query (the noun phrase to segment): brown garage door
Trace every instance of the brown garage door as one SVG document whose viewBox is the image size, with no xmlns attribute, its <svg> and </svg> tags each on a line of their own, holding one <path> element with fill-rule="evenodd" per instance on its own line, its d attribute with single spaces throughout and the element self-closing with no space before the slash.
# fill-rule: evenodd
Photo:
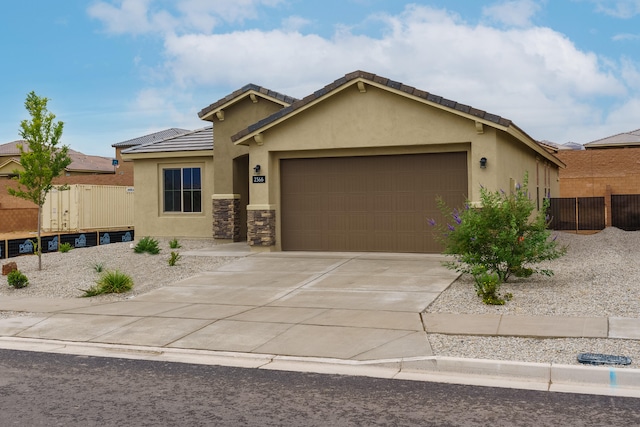
<svg viewBox="0 0 640 427">
<path fill-rule="evenodd" d="M 443 248 L 434 240 L 433 228 L 428 225 L 427 218 L 440 218 L 435 199 L 440 196 L 451 206 L 461 206 L 467 195 L 467 169 L 466 152 L 451 153 L 302 159 L 286 159 L 281 161 L 281 202 L 282 250 L 339 251 L 371 251 L 433 253 L 440 252 Z"/>
</svg>

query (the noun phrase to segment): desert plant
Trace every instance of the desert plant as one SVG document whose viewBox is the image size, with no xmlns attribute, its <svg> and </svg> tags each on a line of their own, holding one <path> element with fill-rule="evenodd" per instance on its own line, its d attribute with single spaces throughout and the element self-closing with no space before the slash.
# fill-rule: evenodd
<svg viewBox="0 0 640 427">
<path fill-rule="evenodd" d="M 112 271 L 108 271 L 101 275 L 101 276 L 94 286 L 82 291 L 85 292 L 84 297 L 88 297 L 110 293 L 122 293 L 130 291 L 133 286 L 133 279 L 128 275 L 117 270 Z"/>
<path fill-rule="evenodd" d="M 18 289 L 26 287 L 29 284 L 28 279 L 23 273 L 18 270 L 14 270 L 7 275 L 8 285 L 14 288 Z"/>
<path fill-rule="evenodd" d="M 484 266 L 477 266 L 473 273 L 474 283 L 477 295 L 481 297 L 484 303 L 490 305 L 504 305 L 506 300 L 511 300 L 512 296 L 509 292 L 503 296 L 499 294 L 499 291 L 501 283 L 499 276 L 495 273 L 489 273 Z"/>
<path fill-rule="evenodd" d="M 104 263 L 100 262 L 97 262 L 93 264 L 93 270 L 98 273 L 99 273 L 103 272 L 104 268 Z"/>
<path fill-rule="evenodd" d="M 172 249 L 176 249 L 181 248 L 179 241 L 175 238 L 169 241 L 169 247 Z"/>
<path fill-rule="evenodd" d="M 66 253 L 70 251 L 73 247 L 70 243 L 66 242 L 62 243 L 61 242 L 58 248 L 59 252 Z"/>
<path fill-rule="evenodd" d="M 453 261 L 444 264 L 449 268 L 464 273 L 470 274 L 484 282 L 483 287 L 491 287 L 494 281 L 491 275 L 495 273 L 498 277 L 498 285 L 508 280 L 511 275 L 519 277 L 528 277 L 535 273 L 552 276 L 553 270 L 540 268 L 535 265 L 541 262 L 558 258 L 566 253 L 566 247 L 560 247 L 547 229 L 547 219 L 545 214 L 549 205 L 548 197 L 544 199 L 542 209 L 534 213 L 536 203 L 528 196 L 528 178 L 525 174 L 523 185 L 519 185 L 509 194 L 503 191 L 490 191 L 482 186 L 480 192 L 480 207 L 472 209 L 470 201 L 466 203 L 464 208 L 451 210 L 440 198 L 439 205 L 442 215 L 449 221 L 439 225 L 433 220 L 428 221 L 440 230 L 440 236 L 445 248 L 443 253 L 455 256 Z M 489 275 L 483 275 L 483 271 Z"/>
<path fill-rule="evenodd" d="M 175 266 L 177 262 L 177 261 L 181 259 L 181 255 L 179 253 L 172 251 L 170 257 L 168 261 L 168 265 L 171 266 Z"/>
<path fill-rule="evenodd" d="M 148 253 L 154 255 L 160 253 L 159 242 L 155 239 L 148 236 L 143 238 L 142 238 L 134 248 L 134 253 Z"/>
</svg>

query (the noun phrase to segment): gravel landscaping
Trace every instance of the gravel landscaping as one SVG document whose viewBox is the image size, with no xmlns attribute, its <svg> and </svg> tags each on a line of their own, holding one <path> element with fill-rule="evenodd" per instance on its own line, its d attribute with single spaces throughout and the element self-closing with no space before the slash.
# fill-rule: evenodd
<svg viewBox="0 0 640 427">
<path fill-rule="evenodd" d="M 640 313 L 640 232 L 627 232 L 614 228 L 608 228 L 596 234 L 580 235 L 559 232 L 557 240 L 569 248 L 565 257 L 543 264 L 556 273 L 551 277 L 536 275 L 527 279 L 514 279 L 502 285 L 501 291 L 513 293 L 513 299 L 502 306 L 483 305 L 473 291 L 473 279 L 467 275 L 461 277 L 444 292 L 425 311 L 433 313 L 496 314 L 554 316 L 623 317 L 637 318 Z M 623 355 L 633 358 L 632 367 L 640 367 L 640 340 L 599 339 L 553 339 L 459 336 L 430 334 L 429 339 L 435 354 L 448 356 L 572 364 L 577 364 L 576 357 L 579 352 L 590 352 Z"/>
<path fill-rule="evenodd" d="M 463 275 L 447 289 L 425 311 L 433 313 L 499 314 L 553 316 L 638 317 L 640 306 L 640 232 L 627 232 L 613 228 L 592 235 L 558 233 L 558 242 L 568 246 L 568 255 L 545 265 L 556 272 L 552 277 L 536 275 L 528 279 L 517 279 L 503 285 L 501 291 L 513 293 L 513 299 L 502 306 L 484 305 L 474 292 L 472 278 Z M 105 270 L 119 270 L 132 276 L 135 284 L 133 291 L 126 294 L 103 295 L 91 298 L 97 301 L 114 301 L 131 298 L 196 274 L 201 271 L 211 271 L 235 258 L 184 256 L 173 268 L 167 264 L 170 253 L 169 241 L 160 239 L 161 255 L 134 254 L 128 242 L 73 250 L 67 253 L 51 253 L 43 255 L 43 271 L 37 271 L 37 256 L 24 256 L 1 261 L 15 261 L 20 269 L 29 279 L 30 285 L 22 290 L 9 288 L 6 276 L 0 276 L 0 298 L 7 296 L 70 298 L 83 296 L 82 290 L 93 286 L 99 275 L 95 270 L 95 265 L 101 263 Z M 640 340 L 588 339 L 544 339 L 499 337 L 455 336 L 429 333 L 428 338 L 436 355 L 476 358 L 577 364 L 576 357 L 579 352 L 594 352 L 630 356 L 633 360 L 631 367 L 640 367 Z M 215 244 L 212 240 L 181 240 L 179 252 L 208 248 Z M 0 318 L 31 314 L 25 313 L 0 312 Z"/>
</svg>

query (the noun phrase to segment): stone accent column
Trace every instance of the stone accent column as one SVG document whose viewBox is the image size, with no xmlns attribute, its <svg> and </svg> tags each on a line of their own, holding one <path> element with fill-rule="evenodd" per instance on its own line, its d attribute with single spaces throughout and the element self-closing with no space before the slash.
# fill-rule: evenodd
<svg viewBox="0 0 640 427">
<path fill-rule="evenodd" d="M 212 197 L 213 211 L 213 235 L 214 239 L 232 241 L 239 241 L 240 231 L 240 195 L 234 194 L 214 194 Z"/>
<path fill-rule="evenodd" d="M 275 209 L 248 209 L 247 213 L 248 221 L 247 238 L 249 246 L 262 247 L 271 247 L 276 245 L 276 213 Z"/>
</svg>

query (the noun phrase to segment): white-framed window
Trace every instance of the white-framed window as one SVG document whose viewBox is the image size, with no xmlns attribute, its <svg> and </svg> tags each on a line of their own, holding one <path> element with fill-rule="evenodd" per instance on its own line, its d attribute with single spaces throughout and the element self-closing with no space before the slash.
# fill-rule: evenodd
<svg viewBox="0 0 640 427">
<path fill-rule="evenodd" d="M 194 212 L 202 212 L 202 190 L 201 167 L 194 167 L 190 168 L 163 168 L 163 212 L 183 212 L 187 213 Z"/>
</svg>

